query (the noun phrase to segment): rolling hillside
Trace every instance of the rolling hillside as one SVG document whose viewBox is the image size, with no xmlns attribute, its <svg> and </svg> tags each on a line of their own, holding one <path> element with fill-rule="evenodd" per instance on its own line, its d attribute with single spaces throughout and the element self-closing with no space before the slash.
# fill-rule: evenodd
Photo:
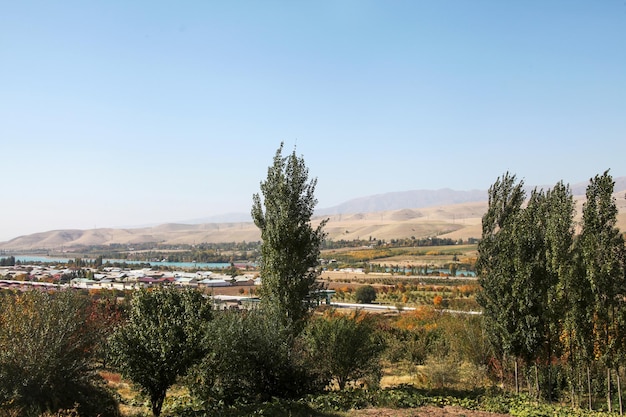
<svg viewBox="0 0 626 417">
<path fill-rule="evenodd" d="M 430 193 L 425 203 L 410 203 L 414 191 L 405 193 L 394 193 L 360 199 L 364 205 L 360 206 L 353 202 L 341 208 L 319 210 L 326 215 L 316 215 L 314 223 L 324 218 L 330 219 L 325 229 L 331 240 L 380 239 L 424 238 L 436 236 L 456 239 L 479 238 L 481 234 L 481 218 L 487 208 L 487 193 L 483 192 L 483 201 L 473 201 L 454 204 L 440 204 L 424 207 L 430 202 L 455 200 L 450 190 L 445 190 L 437 201 L 436 194 Z M 81 246 L 154 242 L 173 244 L 190 244 L 206 242 L 260 241 L 260 233 L 251 221 L 243 222 L 217 222 L 194 224 L 176 224 L 170 223 L 152 227 L 113 229 L 108 228 L 83 230 L 56 230 L 22 236 L 0 244 L 0 250 L 31 250 L 40 249 L 69 250 Z M 626 177 L 617 178 L 615 196 L 619 210 L 618 227 L 626 232 L 626 201 L 623 191 L 626 187 Z M 378 199 L 388 200 L 383 205 L 400 208 L 385 210 L 374 210 Z M 577 221 L 580 217 L 584 197 L 577 196 Z M 460 199 L 467 198 L 474 199 L 473 195 L 458 191 Z M 575 184 L 572 189 L 577 191 L 585 189 Z M 345 207 L 352 207 L 353 212 L 344 212 Z M 402 200 L 407 206 L 402 208 Z M 371 208 L 373 210 L 357 210 Z"/>
</svg>

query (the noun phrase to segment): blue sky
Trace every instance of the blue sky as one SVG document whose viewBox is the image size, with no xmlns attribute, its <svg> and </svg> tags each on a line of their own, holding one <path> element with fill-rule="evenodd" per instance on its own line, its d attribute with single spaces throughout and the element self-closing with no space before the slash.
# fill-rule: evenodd
<svg viewBox="0 0 626 417">
<path fill-rule="evenodd" d="M 0 174 L 3 181 L 0 241 L 28 233 L 65 228 L 115 227 L 179 221 L 232 212 L 247 212 L 279 144 L 303 156 L 317 184 L 318 208 L 330 207 L 352 198 L 395 191 L 448 188 L 460 190 L 486 189 L 507 169 L 529 184 L 578 183 L 609 168 L 615 177 L 626 175 L 626 5 L 623 0 L 503 1 L 498 0 L 364 1 L 27 1 L 0 3 Z"/>
</svg>

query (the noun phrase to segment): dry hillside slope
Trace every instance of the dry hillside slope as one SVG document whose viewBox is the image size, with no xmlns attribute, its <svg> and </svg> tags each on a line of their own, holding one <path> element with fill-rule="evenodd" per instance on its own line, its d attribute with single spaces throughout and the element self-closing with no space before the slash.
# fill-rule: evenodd
<svg viewBox="0 0 626 417">
<path fill-rule="evenodd" d="M 481 218 L 487 208 L 487 202 L 472 202 L 459 204 L 415 209 L 405 209 L 366 213 L 338 214 L 314 218 L 314 223 L 318 223 L 323 217 L 329 219 L 326 229 L 329 239 L 335 240 L 376 239 L 400 239 L 404 238 L 445 237 L 456 239 L 479 238 L 481 234 Z M 165 224 L 153 227 L 117 229 L 63 230 L 51 231 L 24 236 L 0 244 L 0 250 L 29 250 L 42 249 L 67 250 L 80 246 L 117 244 L 132 244 L 150 242 L 173 244 L 195 244 L 203 242 L 235 242 L 260 240 L 260 232 L 252 222 L 235 223 Z M 626 231 L 626 201 L 622 191 L 615 195 L 619 210 L 618 225 L 621 231 Z M 580 196 L 577 200 L 577 214 L 576 221 L 580 220 L 584 198 Z"/>
</svg>

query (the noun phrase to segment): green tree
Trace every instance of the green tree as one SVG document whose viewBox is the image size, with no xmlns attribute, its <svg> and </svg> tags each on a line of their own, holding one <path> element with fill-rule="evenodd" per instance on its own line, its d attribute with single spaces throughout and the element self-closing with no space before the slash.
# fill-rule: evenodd
<svg viewBox="0 0 626 417">
<path fill-rule="evenodd" d="M 543 249 L 542 259 L 545 263 L 545 291 L 543 295 L 545 300 L 543 309 L 545 334 L 543 346 L 546 355 L 545 359 L 548 366 L 548 380 L 550 384 L 547 397 L 551 397 L 552 389 L 551 385 L 552 379 L 551 371 L 552 357 L 560 354 L 569 347 L 565 345 L 568 341 L 566 326 L 567 306 L 571 303 L 570 292 L 574 251 L 574 226 L 575 204 L 570 188 L 561 181 L 551 189 L 547 190 L 543 199 L 543 218 L 540 225 L 543 235 Z M 573 378 L 569 378 L 569 382 L 573 382 Z"/>
<path fill-rule="evenodd" d="M 312 320 L 305 329 L 302 335 L 303 347 L 310 368 L 315 373 L 318 384 L 323 387 L 335 381 L 340 390 L 344 389 L 347 383 L 361 381 L 365 382 L 370 386 L 378 386 L 381 375 L 380 356 L 384 348 L 383 340 L 376 330 L 372 316 L 357 311 L 350 315 L 330 313 L 323 317 L 318 317 Z"/>
<path fill-rule="evenodd" d="M 574 244 L 575 222 L 574 224 L 575 204 L 571 189 L 561 181 L 545 194 L 545 203 L 547 207 L 545 221 L 545 257 L 548 280 L 551 284 L 547 297 L 549 320 L 548 333 L 546 339 L 546 349 L 548 355 L 556 353 L 556 349 L 560 350 L 567 360 L 568 364 L 568 381 L 570 385 L 572 402 L 574 402 L 574 389 L 577 378 L 575 370 L 576 360 L 576 353 L 575 338 L 583 333 L 583 327 L 590 322 L 578 314 L 582 311 L 578 307 L 585 304 L 584 300 L 588 291 L 580 287 L 581 281 L 575 273 L 576 254 Z M 548 364 L 553 363 L 548 359 Z"/>
<path fill-rule="evenodd" d="M 365 285 L 357 288 L 355 295 L 357 303 L 369 304 L 373 302 L 376 298 L 376 291 L 374 287 L 370 285 Z"/>
<path fill-rule="evenodd" d="M 190 391 L 200 399 L 227 405 L 268 401 L 272 398 L 293 398 L 307 392 L 312 381 L 307 375 L 305 368 L 298 363 L 297 352 L 293 350 L 293 336 L 276 318 L 269 315 L 267 311 L 255 310 L 251 311 L 228 311 L 216 312 L 207 332 L 207 338 L 203 343 L 207 348 L 208 353 L 198 365 L 194 367 L 188 379 Z"/>
<path fill-rule="evenodd" d="M 273 165 L 268 168 L 267 179 L 260 184 L 263 200 L 259 194 L 254 194 L 251 214 L 256 226 L 260 229 L 262 241 L 261 249 L 260 273 L 262 280 L 260 292 L 263 309 L 276 309 L 284 324 L 293 324 L 302 329 L 302 322 L 307 315 L 309 306 L 306 302 L 311 291 L 315 289 L 320 246 L 325 236 L 323 230 L 326 220 L 322 221 L 316 228 L 311 227 L 311 219 L 317 201 L 314 196 L 316 179 L 308 181 L 308 170 L 305 165 L 303 158 L 296 156 L 295 151 L 287 157 L 282 156 L 283 143 L 275 153 Z"/>
<path fill-rule="evenodd" d="M 0 405 L 5 409 L 12 409 L 22 415 L 32 412 L 37 415 L 45 411 L 55 412 L 60 409 L 68 409 L 79 403 L 78 410 L 81 416 L 110 416 L 118 414 L 117 406 L 113 398 L 106 390 L 94 367 L 93 353 L 98 339 L 89 319 L 88 299 L 81 294 L 73 291 L 61 291 L 49 293 L 34 290 L 18 294 L 6 293 L 0 295 Z"/>
<path fill-rule="evenodd" d="M 515 306 L 520 321 L 517 326 L 519 337 L 522 343 L 517 354 L 528 363 L 535 362 L 536 366 L 540 362 L 547 364 L 547 385 L 546 396 L 549 400 L 552 394 L 551 377 L 551 361 L 559 334 L 557 329 L 558 307 L 556 292 L 558 281 L 558 273 L 551 273 L 548 263 L 548 249 L 559 242 L 550 242 L 546 234 L 550 220 L 555 220 L 561 213 L 560 207 L 555 199 L 548 199 L 546 192 L 534 190 L 519 217 L 513 224 L 515 273 L 512 293 L 517 302 Z M 537 378 L 536 383 L 537 395 L 541 388 Z M 550 239 L 559 237 L 551 235 Z"/>
<path fill-rule="evenodd" d="M 16 264 L 14 256 L 10 256 L 6 258 L 0 258 L 0 266 L 13 266 Z"/>
<path fill-rule="evenodd" d="M 550 400 L 552 393 L 552 358 L 559 353 L 564 311 L 563 293 L 570 284 L 574 204 L 569 188 L 559 183 L 551 190 L 533 190 L 525 207 L 521 206 L 523 195 L 521 185 L 514 187 L 514 178 L 507 175 L 490 189 L 490 207 L 483 220 L 483 229 L 486 234 L 479 246 L 479 266 L 483 288 L 478 299 L 486 309 L 486 320 L 491 338 L 496 342 L 496 346 L 502 346 L 504 353 L 512 355 L 516 358 L 516 389 L 518 389 L 517 379 L 517 358 L 521 359 L 527 364 L 545 364 L 547 386 L 546 397 Z M 541 389 L 536 371 L 536 387 L 538 395 Z M 508 211 L 506 218 L 501 221 L 501 215 Z M 516 203 L 507 209 L 508 201 Z"/>
<path fill-rule="evenodd" d="M 514 226 L 521 214 L 525 196 L 523 181 L 517 182 L 515 175 L 506 173 L 490 187 L 488 208 L 482 219 L 482 238 L 478 246 L 478 256 L 476 267 L 481 290 L 477 295 L 477 301 L 483 309 L 486 330 L 493 347 L 504 355 L 512 355 L 517 357 L 524 347 L 518 327 L 522 319 L 518 310 L 519 300 L 511 289 L 516 286 L 515 241 Z M 516 390 L 518 385 L 516 376 Z"/>
<path fill-rule="evenodd" d="M 625 308 L 624 302 L 626 295 L 626 283 L 625 268 L 626 254 L 623 237 L 616 225 L 618 210 L 613 196 L 614 182 L 607 170 L 603 175 L 597 175 L 591 180 L 586 192 L 587 199 L 583 207 L 583 223 L 579 240 L 582 260 L 585 276 L 589 283 L 593 297 L 592 315 L 594 324 L 593 333 L 596 352 L 607 370 L 607 399 L 609 411 L 611 409 L 611 370 L 617 368 L 619 356 L 623 353 L 624 325 L 620 313 Z"/>
<path fill-rule="evenodd" d="M 113 364 L 127 377 L 141 387 L 150 397 L 153 416 L 159 416 L 167 390 L 179 376 L 183 376 L 191 366 L 200 361 L 207 352 L 203 340 L 206 328 L 211 318 L 210 303 L 200 292 L 193 290 L 184 290 L 172 287 L 162 287 L 149 290 L 144 289 L 136 293 L 131 300 L 128 322 L 119 327 L 110 338 L 110 350 Z"/>
<path fill-rule="evenodd" d="M 594 346 L 593 337 L 594 331 L 593 302 L 594 298 L 590 283 L 585 274 L 585 266 L 583 260 L 580 236 L 574 239 L 571 259 L 567 273 L 563 276 L 561 282 L 562 294 L 560 298 L 563 308 L 563 324 L 566 337 L 568 359 L 572 367 L 571 384 L 579 380 L 584 367 L 586 377 L 588 396 L 588 409 L 592 410 L 591 366 L 594 360 Z"/>
</svg>

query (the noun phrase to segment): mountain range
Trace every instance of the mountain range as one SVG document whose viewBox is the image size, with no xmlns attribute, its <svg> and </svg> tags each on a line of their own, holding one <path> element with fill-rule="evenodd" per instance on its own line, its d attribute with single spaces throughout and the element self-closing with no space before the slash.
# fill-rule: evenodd
<svg viewBox="0 0 626 417">
<path fill-rule="evenodd" d="M 448 189 L 434 190 L 417 190 L 387 193 L 352 199 L 336 206 L 317 210 L 313 220 L 314 224 L 328 217 L 328 222 L 325 228 L 329 238 L 334 240 L 419 238 L 436 236 L 457 239 L 479 238 L 481 234 L 481 219 L 487 208 L 488 191 L 484 190 L 460 191 Z M 56 230 L 21 236 L 0 244 L 0 250 L 10 251 L 43 249 L 68 251 L 81 246 L 154 242 L 173 244 L 190 244 L 206 242 L 260 241 L 260 233 L 251 220 L 249 213 L 235 213 L 149 227 L 126 228 L 120 229 L 106 228 L 82 230 Z M 623 193 L 626 189 L 626 177 L 615 178 L 615 196 L 619 211 L 618 226 L 622 231 L 626 225 L 626 200 Z M 577 202 L 577 219 L 580 217 L 587 182 L 570 186 Z M 527 193 L 535 187 L 526 187 Z M 536 187 L 546 189 L 551 186 Z"/>
</svg>

